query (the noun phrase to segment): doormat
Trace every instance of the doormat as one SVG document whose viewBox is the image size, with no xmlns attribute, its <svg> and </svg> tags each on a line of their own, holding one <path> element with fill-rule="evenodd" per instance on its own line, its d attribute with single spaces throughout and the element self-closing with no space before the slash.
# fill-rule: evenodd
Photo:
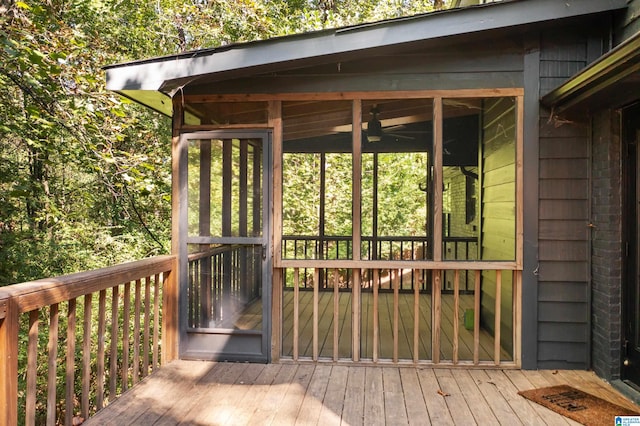
<svg viewBox="0 0 640 426">
<path fill-rule="evenodd" d="M 616 425 L 616 417 L 627 416 L 640 416 L 639 412 L 633 411 L 567 385 L 559 385 L 550 387 L 529 390 L 517 392 L 521 395 L 526 398 L 550 409 L 566 417 L 588 426 Z"/>
</svg>

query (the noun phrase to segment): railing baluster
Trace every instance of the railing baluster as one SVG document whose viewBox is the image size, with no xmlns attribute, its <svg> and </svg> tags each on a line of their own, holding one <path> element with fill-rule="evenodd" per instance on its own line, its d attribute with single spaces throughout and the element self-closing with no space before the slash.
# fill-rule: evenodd
<svg viewBox="0 0 640 426">
<path fill-rule="evenodd" d="M 150 277 L 145 277 L 144 312 L 144 324 L 143 353 L 143 362 L 142 377 L 146 377 L 149 373 L 149 359 L 150 337 L 150 315 L 151 311 L 150 304 Z"/>
<path fill-rule="evenodd" d="M 433 270 L 432 303 L 433 308 L 432 309 L 432 359 L 434 364 L 440 364 L 440 341 L 441 307 L 441 272 L 438 270 Z"/>
<path fill-rule="evenodd" d="M 96 377 L 96 406 L 97 410 L 102 409 L 104 404 L 104 393 L 105 351 L 106 313 L 106 290 L 101 290 L 99 294 L 98 321 L 98 332 L 97 337 L 98 341 L 96 369 L 97 370 Z"/>
<path fill-rule="evenodd" d="M 379 308 L 379 299 L 378 295 L 379 287 L 379 279 L 380 269 L 374 269 L 373 272 L 373 342 L 373 361 L 374 363 L 378 362 L 379 353 L 378 352 L 379 330 L 379 320 L 378 316 Z"/>
<path fill-rule="evenodd" d="M 119 318 L 118 314 L 119 310 L 119 285 L 112 288 L 111 326 L 110 341 L 110 358 L 109 391 L 109 395 L 108 399 L 109 403 L 115 399 L 117 391 L 118 351 L 118 330 Z"/>
<path fill-rule="evenodd" d="M 36 423 L 35 414 L 36 416 L 37 368 L 38 344 L 39 318 L 40 310 L 34 310 L 29 313 L 29 331 L 28 338 L 27 361 L 27 376 L 25 424 L 28 426 L 34 426 Z"/>
<path fill-rule="evenodd" d="M 397 269 L 395 279 L 392 279 L 393 291 L 393 361 L 397 363 L 398 362 L 399 340 L 399 290 L 401 279 L 402 273 L 402 269 Z"/>
<path fill-rule="evenodd" d="M 501 329 L 501 297 L 502 275 L 502 270 L 496 270 L 496 287 L 495 310 L 495 322 L 494 327 L 495 331 L 494 336 L 494 361 L 495 365 L 500 365 L 500 357 Z"/>
<path fill-rule="evenodd" d="M 159 329 L 160 323 L 159 312 L 160 298 L 159 294 L 160 288 L 160 274 L 156 274 L 154 282 L 154 299 L 153 303 L 154 307 L 153 322 L 153 344 L 152 367 L 153 371 L 155 372 L 159 365 L 159 355 L 160 351 L 159 346 Z"/>
<path fill-rule="evenodd" d="M 479 363 L 480 330 L 480 318 L 481 296 L 481 270 L 475 271 L 474 296 L 474 350 L 473 361 L 474 365 L 478 365 Z"/>
<path fill-rule="evenodd" d="M 299 268 L 294 268 L 294 296 L 293 301 L 294 305 L 293 324 L 293 359 L 297 362 L 299 355 Z"/>
<path fill-rule="evenodd" d="M 453 327 L 453 363 L 456 364 L 458 363 L 459 341 L 459 308 L 460 300 L 459 302 L 460 272 L 457 268 L 454 272 L 454 306 L 452 319 Z"/>
<path fill-rule="evenodd" d="M 132 382 L 134 385 L 138 382 L 140 374 L 140 331 L 141 309 L 141 281 L 139 278 L 135 283 L 134 310 L 133 353 L 133 373 Z"/>
<path fill-rule="evenodd" d="M 86 420 L 89 416 L 89 397 L 91 381 L 91 342 L 92 302 L 92 294 L 87 294 L 84 298 L 83 339 L 82 375 L 81 413 L 81 417 Z"/>
<path fill-rule="evenodd" d="M 333 357 L 334 361 L 338 361 L 339 357 L 339 275 L 337 269 L 333 269 L 333 288 L 334 304 L 333 321 L 334 325 L 333 334 Z"/>
<path fill-rule="evenodd" d="M 413 347 L 413 360 L 416 364 L 419 360 L 419 353 L 420 333 L 419 329 L 420 311 L 420 293 L 418 284 L 413 286 L 414 294 L 414 324 Z M 420 272 L 415 268 L 412 272 L 412 280 L 418 281 L 417 277 Z"/>
<path fill-rule="evenodd" d="M 313 343 L 312 341 L 313 352 L 312 356 L 314 361 L 318 361 L 319 343 L 319 323 L 318 325 L 319 317 L 319 269 L 315 267 L 314 272 L 314 277 L 313 300 Z"/>
<path fill-rule="evenodd" d="M 72 425 L 72 420 L 74 416 L 75 384 L 75 380 L 74 375 L 75 371 L 76 327 L 76 300 L 75 298 L 68 301 L 67 324 L 66 368 L 65 401 L 66 402 L 65 417 L 65 424 L 68 426 Z"/>
<path fill-rule="evenodd" d="M 125 392 L 128 388 L 129 353 L 130 345 L 129 339 L 130 337 L 130 288 L 131 282 L 126 282 L 124 286 L 123 299 L 123 305 L 122 348 L 122 359 L 121 382 L 122 392 Z"/>
<path fill-rule="evenodd" d="M 57 359 L 58 339 L 59 317 L 59 306 L 57 303 L 50 306 L 49 342 L 48 345 L 48 369 L 47 392 L 47 424 L 52 425 L 56 424 L 56 413 L 57 397 L 56 393 L 57 387 Z"/>
</svg>

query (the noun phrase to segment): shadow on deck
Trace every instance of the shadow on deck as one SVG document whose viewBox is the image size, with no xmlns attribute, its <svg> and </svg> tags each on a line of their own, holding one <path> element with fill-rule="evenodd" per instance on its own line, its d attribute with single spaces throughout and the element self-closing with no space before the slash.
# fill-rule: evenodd
<svg viewBox="0 0 640 426">
<path fill-rule="evenodd" d="M 395 425 L 432 424 L 436 425 L 545 424 L 561 425 L 578 424 L 519 396 L 517 391 L 558 384 L 568 384 L 623 406 L 638 410 L 640 409 L 592 372 L 580 371 L 529 371 L 492 369 L 484 370 L 363 366 L 348 366 L 332 364 L 252 364 L 191 361 L 174 361 L 139 383 L 107 407 L 88 420 L 84 425 L 178 425 L 252 425 L 261 424 L 284 425 Z"/>
</svg>

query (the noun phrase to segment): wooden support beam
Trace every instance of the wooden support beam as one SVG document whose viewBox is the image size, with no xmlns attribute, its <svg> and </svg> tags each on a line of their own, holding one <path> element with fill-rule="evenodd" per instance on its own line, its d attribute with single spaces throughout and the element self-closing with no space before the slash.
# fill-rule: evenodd
<svg viewBox="0 0 640 426">
<path fill-rule="evenodd" d="M 352 119 L 353 123 L 352 130 L 352 141 L 353 145 L 352 150 L 352 228 L 353 248 L 352 246 L 353 259 L 361 259 L 361 212 L 362 196 L 361 192 L 362 170 L 362 102 L 354 99 L 353 104 Z"/>
<path fill-rule="evenodd" d="M 433 159 L 433 260 L 437 262 L 442 260 L 442 203 L 443 197 L 442 193 L 443 189 L 443 104 L 441 96 L 434 98 L 433 117 L 434 146 Z"/>
</svg>

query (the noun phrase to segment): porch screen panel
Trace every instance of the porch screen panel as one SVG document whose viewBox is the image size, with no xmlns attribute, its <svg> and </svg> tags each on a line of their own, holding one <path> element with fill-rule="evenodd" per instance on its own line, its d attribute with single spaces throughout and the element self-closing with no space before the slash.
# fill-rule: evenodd
<svg viewBox="0 0 640 426">
<path fill-rule="evenodd" d="M 352 259 L 351 239 L 352 235 L 352 179 L 351 175 L 352 165 L 352 109 L 351 102 L 340 101 L 310 102 L 283 102 L 283 239 L 283 259 Z M 327 274 L 321 274 L 325 284 Z"/>
<path fill-rule="evenodd" d="M 388 100 L 363 101 L 362 106 L 363 135 L 362 140 L 362 258 L 370 260 L 390 260 L 394 259 L 417 260 L 432 258 L 432 193 L 431 175 L 433 136 L 433 101 L 429 99 L 414 99 Z"/>
<path fill-rule="evenodd" d="M 443 135 L 443 260 L 454 260 L 515 261 L 516 244 L 516 100 L 512 97 L 497 97 L 491 98 L 443 99 L 444 112 Z M 460 276 L 461 304 L 458 319 L 471 314 L 468 300 L 477 285 L 481 286 L 482 302 L 480 319 L 481 327 L 491 335 L 496 336 L 495 323 L 496 313 L 496 273 L 492 271 L 481 274 L 481 283 L 475 283 L 473 274 L 465 273 Z M 502 349 L 501 359 L 512 359 L 513 338 L 512 274 L 502 273 L 500 293 L 500 345 Z M 443 278 L 444 299 L 453 286 L 453 272 L 448 272 Z M 492 353 L 480 353 L 480 360 L 492 360 Z"/>
<path fill-rule="evenodd" d="M 352 233 L 352 103 L 348 101 L 290 101 L 282 103 L 283 130 L 282 187 L 282 259 L 308 259 L 341 260 L 353 258 Z M 353 277 L 350 269 L 301 268 L 296 271 L 287 269 L 283 278 L 283 320 L 282 355 L 309 358 L 350 358 L 352 353 L 352 303 Z"/>
</svg>

